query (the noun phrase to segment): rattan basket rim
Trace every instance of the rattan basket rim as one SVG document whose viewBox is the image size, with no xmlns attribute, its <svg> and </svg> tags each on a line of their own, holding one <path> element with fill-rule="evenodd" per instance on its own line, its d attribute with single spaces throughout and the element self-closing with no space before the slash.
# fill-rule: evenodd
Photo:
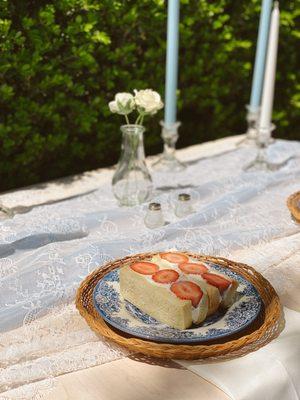
<svg viewBox="0 0 300 400">
<path fill-rule="evenodd" d="M 290 195 L 287 200 L 287 206 L 289 209 L 293 217 L 300 223 L 300 208 L 297 203 L 300 201 L 300 191 L 299 191 Z"/>
<path fill-rule="evenodd" d="M 97 283 L 104 275 L 128 262 L 145 259 L 154 256 L 158 252 L 151 252 L 132 255 L 110 262 L 95 270 L 88 276 L 83 281 L 77 291 L 76 300 L 76 306 L 80 313 L 86 321 L 92 330 L 101 335 L 132 351 L 155 357 L 179 359 L 196 359 L 215 360 L 232 358 L 246 354 L 259 348 L 271 341 L 274 338 L 278 336 L 283 326 L 283 313 L 279 298 L 271 284 L 260 274 L 253 268 L 245 264 L 239 263 L 220 257 L 207 256 L 188 252 L 184 253 L 201 261 L 209 261 L 217 263 L 241 274 L 254 285 L 261 297 L 264 305 L 264 312 L 260 316 L 260 321 L 258 326 L 254 329 L 251 327 L 231 338 L 225 342 L 201 342 L 201 344 L 180 344 L 156 342 L 127 335 L 115 329 L 103 320 L 94 306 L 93 301 L 93 291 Z"/>
</svg>

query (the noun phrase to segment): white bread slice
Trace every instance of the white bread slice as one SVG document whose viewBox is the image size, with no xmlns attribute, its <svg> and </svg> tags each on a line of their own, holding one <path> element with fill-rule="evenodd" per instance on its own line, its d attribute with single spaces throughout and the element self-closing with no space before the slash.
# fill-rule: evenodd
<svg viewBox="0 0 300 400">
<path fill-rule="evenodd" d="M 185 329 L 190 327 L 193 322 L 197 324 L 201 323 L 206 318 L 208 307 L 208 300 L 206 290 L 203 290 L 203 295 L 197 308 L 193 308 L 191 301 L 179 299 L 176 295 L 172 293 L 168 284 L 158 284 L 151 280 L 151 276 L 147 276 L 134 271 L 128 265 L 120 268 L 120 286 L 121 294 L 124 298 L 143 311 L 160 322 L 177 329 Z"/>
<path fill-rule="evenodd" d="M 224 308 L 228 308 L 234 303 L 236 299 L 236 295 L 237 289 L 239 285 L 237 281 L 233 279 L 232 278 L 230 287 L 224 292 L 222 294 L 222 299 L 221 306 Z"/>
<path fill-rule="evenodd" d="M 208 309 L 207 316 L 209 316 L 215 313 L 218 309 L 220 305 L 221 300 L 220 296 L 219 291 L 216 287 L 212 286 L 213 285 L 206 284 L 206 288 L 208 297 Z"/>
</svg>

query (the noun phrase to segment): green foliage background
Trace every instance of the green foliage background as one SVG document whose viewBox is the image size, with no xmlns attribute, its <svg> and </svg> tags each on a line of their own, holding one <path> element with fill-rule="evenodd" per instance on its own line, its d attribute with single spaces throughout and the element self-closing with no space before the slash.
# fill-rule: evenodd
<svg viewBox="0 0 300 400">
<path fill-rule="evenodd" d="M 166 2 L 159 0 L 0 0 L 0 189 L 4 190 L 111 164 L 117 161 L 120 147 L 119 117 L 109 113 L 107 105 L 116 92 L 150 87 L 163 93 L 166 25 Z M 179 147 L 242 132 L 245 128 L 245 105 L 249 100 L 252 72 L 261 0 L 181 0 L 179 95 L 179 119 L 182 123 Z M 281 1 L 281 26 L 274 120 L 278 127 L 276 134 L 282 138 L 299 139 L 300 107 L 300 64 L 299 60 L 300 30 L 300 0 Z M 163 113 L 147 123 L 146 148 L 148 154 L 161 151 L 159 120 Z"/>
</svg>

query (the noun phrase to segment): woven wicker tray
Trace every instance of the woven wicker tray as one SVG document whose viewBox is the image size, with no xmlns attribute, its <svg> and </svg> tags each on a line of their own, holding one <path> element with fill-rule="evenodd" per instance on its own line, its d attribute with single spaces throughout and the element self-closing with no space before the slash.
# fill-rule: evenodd
<svg viewBox="0 0 300 400">
<path fill-rule="evenodd" d="M 122 266 L 126 262 L 145 259 L 154 255 L 156 253 L 144 253 L 131 256 L 111 262 L 96 270 L 87 277 L 82 283 L 77 291 L 76 302 L 76 306 L 91 328 L 97 333 L 125 347 L 134 352 L 156 357 L 164 358 L 183 359 L 201 359 L 207 361 L 212 361 L 228 359 L 244 355 L 257 349 L 263 346 L 279 335 L 284 325 L 284 321 L 282 309 L 278 296 L 269 282 L 251 267 L 225 259 L 186 253 L 187 254 L 202 261 L 211 261 L 230 269 L 240 274 L 250 281 L 256 288 L 260 295 L 264 305 L 263 309 L 257 319 L 253 324 L 245 330 L 229 337 L 223 339 L 196 344 L 177 344 L 159 343 L 134 337 L 120 331 L 112 327 L 103 320 L 95 308 L 93 302 L 93 291 L 98 281 L 106 274 L 116 268 Z"/>
<path fill-rule="evenodd" d="M 296 221 L 300 223 L 300 191 L 289 196 L 287 200 L 287 205 L 292 215 Z"/>
</svg>

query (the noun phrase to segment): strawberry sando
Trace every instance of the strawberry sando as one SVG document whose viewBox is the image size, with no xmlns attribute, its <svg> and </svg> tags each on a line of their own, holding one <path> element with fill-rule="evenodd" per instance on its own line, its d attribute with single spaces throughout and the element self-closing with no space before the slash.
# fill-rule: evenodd
<svg viewBox="0 0 300 400">
<path fill-rule="evenodd" d="M 229 278 L 212 271 L 204 264 L 191 258 L 185 254 L 176 252 L 168 252 L 159 254 L 148 260 L 133 262 L 124 266 L 120 271 L 120 286 L 121 294 L 124 298 L 144 312 L 160 322 L 177 329 L 187 329 L 193 324 L 199 325 L 208 316 L 217 311 L 220 305 L 224 306 L 223 294 L 229 292 L 228 288 L 237 287 L 237 283 Z"/>
<path fill-rule="evenodd" d="M 235 300 L 235 295 L 238 286 L 238 282 L 219 272 L 214 269 L 209 265 L 192 258 L 185 254 L 181 253 L 170 252 L 168 253 L 162 253 L 152 258 L 152 262 L 156 263 L 161 268 L 173 268 L 180 273 L 184 273 L 188 280 L 192 281 L 199 285 L 202 290 L 206 290 L 208 298 L 208 307 L 207 316 L 214 314 L 220 307 L 227 308 L 233 304 Z"/>
</svg>

